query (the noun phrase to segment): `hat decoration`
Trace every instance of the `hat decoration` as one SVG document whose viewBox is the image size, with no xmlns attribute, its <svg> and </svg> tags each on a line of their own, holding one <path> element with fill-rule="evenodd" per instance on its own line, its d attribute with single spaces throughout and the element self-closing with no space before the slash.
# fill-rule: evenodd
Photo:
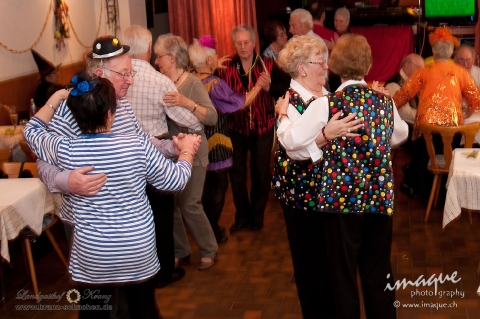
<svg viewBox="0 0 480 319">
<path fill-rule="evenodd" d="M 100 37 L 95 40 L 93 44 L 92 51 L 88 56 L 95 59 L 101 59 L 110 58 L 122 55 L 126 53 L 130 50 L 130 46 L 126 45 L 122 45 L 119 40 L 115 37 L 110 35 L 105 35 Z"/>
<path fill-rule="evenodd" d="M 97 84 L 93 82 L 89 82 L 85 80 L 78 82 L 78 75 L 75 75 L 72 79 L 70 83 L 70 85 L 74 88 L 70 91 L 70 95 L 75 96 L 80 96 L 92 90 L 96 85 Z"/>
<path fill-rule="evenodd" d="M 32 49 L 31 51 L 36 64 L 37 64 L 38 69 L 41 76 L 43 78 L 53 72 L 56 68 L 51 62 L 46 59 L 41 55 L 39 53 Z"/>
<path fill-rule="evenodd" d="M 201 46 L 210 48 L 215 50 L 217 42 L 216 41 L 214 37 L 210 35 L 203 35 L 198 41 L 198 42 Z"/>
<path fill-rule="evenodd" d="M 429 41 L 432 46 L 438 41 L 440 40 L 449 41 L 453 43 L 456 48 L 460 45 L 458 38 L 452 35 L 451 29 L 445 26 L 443 26 L 435 29 L 435 31 L 430 33 L 429 37 Z"/>
</svg>

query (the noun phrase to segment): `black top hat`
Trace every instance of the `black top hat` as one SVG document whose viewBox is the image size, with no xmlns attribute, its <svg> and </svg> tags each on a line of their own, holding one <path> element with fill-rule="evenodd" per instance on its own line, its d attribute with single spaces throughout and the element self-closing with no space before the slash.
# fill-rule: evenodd
<svg viewBox="0 0 480 319">
<path fill-rule="evenodd" d="M 56 68 L 53 63 L 52 63 L 46 59 L 41 55 L 39 53 L 32 49 L 31 51 L 40 73 L 41 77 L 43 78 L 45 77 L 54 71 L 58 66 Z"/>
<path fill-rule="evenodd" d="M 95 40 L 92 48 L 92 52 L 88 56 L 94 59 L 101 59 L 110 58 L 122 55 L 128 52 L 131 46 L 126 45 L 122 45 L 116 36 L 105 35 L 100 37 Z"/>
</svg>

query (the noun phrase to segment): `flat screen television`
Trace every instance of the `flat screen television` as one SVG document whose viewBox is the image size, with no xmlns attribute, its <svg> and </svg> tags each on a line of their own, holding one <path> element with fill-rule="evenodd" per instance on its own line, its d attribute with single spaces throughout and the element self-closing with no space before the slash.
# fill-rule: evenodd
<svg viewBox="0 0 480 319">
<path fill-rule="evenodd" d="M 477 0 L 422 0 L 422 10 L 424 19 L 433 23 L 444 23 L 456 25 L 459 24 L 472 24 L 476 22 L 478 13 Z"/>
</svg>

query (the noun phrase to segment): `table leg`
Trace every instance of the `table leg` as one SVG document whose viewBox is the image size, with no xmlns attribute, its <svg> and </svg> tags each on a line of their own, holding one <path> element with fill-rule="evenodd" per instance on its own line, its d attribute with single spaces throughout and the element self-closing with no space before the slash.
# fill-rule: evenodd
<svg viewBox="0 0 480 319">
<path fill-rule="evenodd" d="M 50 230 L 51 229 L 46 229 L 44 230 L 51 243 L 57 254 L 66 268 L 68 269 L 68 263 L 65 258 L 56 241 L 53 235 Z"/>
<path fill-rule="evenodd" d="M 32 253 L 30 241 L 28 237 L 24 239 L 24 243 L 27 256 L 32 283 L 35 295 L 38 298 L 39 293 L 34 263 Z"/>
</svg>

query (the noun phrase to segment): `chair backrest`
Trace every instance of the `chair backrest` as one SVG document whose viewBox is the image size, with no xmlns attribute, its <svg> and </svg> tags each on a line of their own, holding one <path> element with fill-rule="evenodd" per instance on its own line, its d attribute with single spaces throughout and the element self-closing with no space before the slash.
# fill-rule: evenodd
<svg viewBox="0 0 480 319">
<path fill-rule="evenodd" d="M 427 149 L 431 162 L 429 169 L 443 173 L 448 173 L 452 157 L 452 145 L 453 139 L 456 134 L 461 133 L 464 137 L 465 144 L 464 145 L 465 148 L 471 148 L 476 134 L 480 128 L 480 122 L 473 122 L 475 123 L 457 126 L 443 126 L 424 123 L 420 123 L 419 128 L 425 139 Z M 439 167 L 436 158 L 435 148 L 433 142 L 433 133 L 437 133 L 441 135 L 444 149 L 443 150 L 445 161 L 445 167 Z"/>
<path fill-rule="evenodd" d="M 38 176 L 37 167 L 35 162 L 2 162 L 1 165 L 2 170 L 7 176 L 8 174 L 8 178 L 18 178 L 21 172 L 28 169 L 32 174 L 33 177 L 38 178 Z"/>
<path fill-rule="evenodd" d="M 9 161 L 12 155 L 12 154 L 11 150 L 7 148 L 8 149 L 0 149 L 0 163 L 7 162 Z"/>
<path fill-rule="evenodd" d="M 25 140 L 23 140 L 19 142 L 19 144 L 22 150 L 25 154 L 29 162 L 36 162 L 37 158 L 37 156 L 33 153 Z"/>
</svg>

